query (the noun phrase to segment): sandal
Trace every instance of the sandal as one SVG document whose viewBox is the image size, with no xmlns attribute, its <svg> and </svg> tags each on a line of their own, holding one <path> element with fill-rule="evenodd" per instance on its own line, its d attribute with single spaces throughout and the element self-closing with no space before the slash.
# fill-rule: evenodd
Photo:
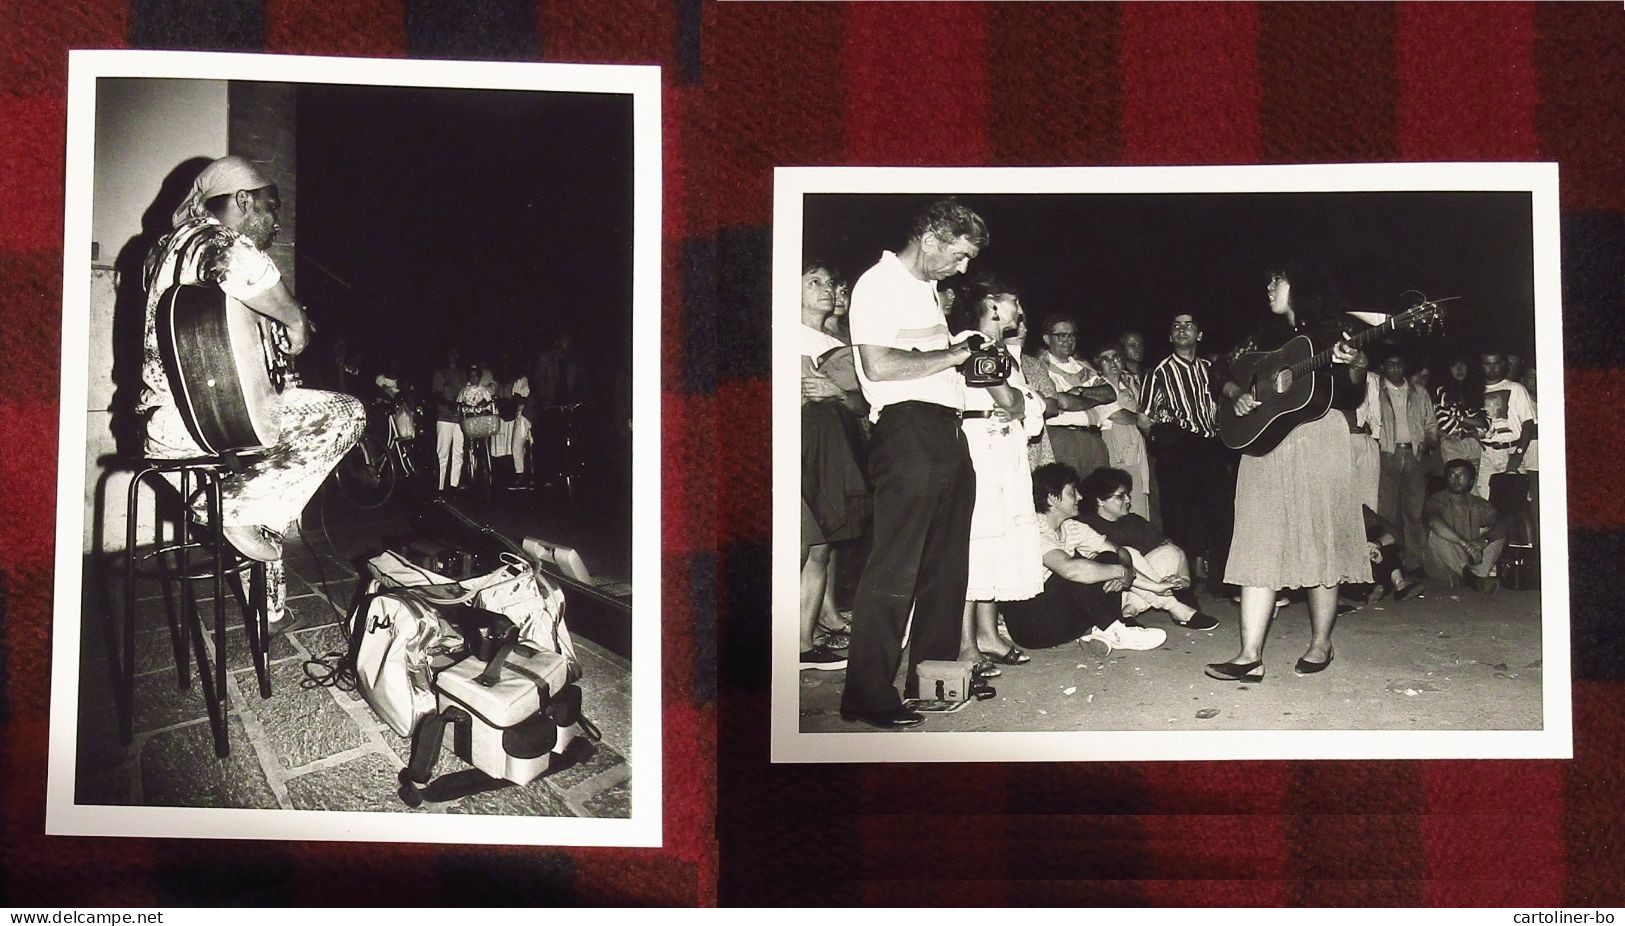
<svg viewBox="0 0 1625 926">
<path fill-rule="evenodd" d="M 973 669 L 973 676 L 978 679 L 996 678 L 1002 676 L 1002 670 L 998 668 L 994 661 L 990 658 L 984 655 L 982 659 L 976 663 Z"/>
<path fill-rule="evenodd" d="M 1009 666 L 1015 666 L 1024 665 L 1031 662 L 1031 657 L 1021 650 L 1012 646 L 1007 652 L 1000 654 L 984 653 L 985 658 L 994 662 Z"/>
<path fill-rule="evenodd" d="M 814 631 L 815 642 L 831 650 L 846 651 L 850 646 L 850 637 L 849 633 L 828 630 L 817 624 Z"/>
<path fill-rule="evenodd" d="M 830 626 L 824 623 L 823 617 L 821 615 L 815 624 L 816 628 L 828 633 L 846 634 L 850 634 L 852 629 L 852 623 L 849 617 L 842 626 Z"/>
</svg>

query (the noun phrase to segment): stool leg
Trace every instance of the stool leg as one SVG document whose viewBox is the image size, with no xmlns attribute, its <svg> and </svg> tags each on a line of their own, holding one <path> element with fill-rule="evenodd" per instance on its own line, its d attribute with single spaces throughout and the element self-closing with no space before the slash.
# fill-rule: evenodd
<svg viewBox="0 0 1625 926">
<path fill-rule="evenodd" d="M 192 540 L 192 530 L 188 500 L 190 495 L 191 482 L 189 471 L 183 469 L 180 473 L 181 520 L 177 531 L 179 570 L 183 587 L 180 603 L 183 632 L 189 635 L 196 633 L 194 648 L 201 643 L 201 628 L 196 626 L 200 620 L 198 614 L 191 580 L 185 577 L 190 576 L 190 547 Z M 186 665 L 182 674 L 181 690 L 189 690 L 191 681 L 190 665 Z M 203 681 L 207 682 L 207 671 L 203 670 Z"/>
<path fill-rule="evenodd" d="M 127 744 L 133 741 L 135 623 L 137 590 L 136 584 L 137 574 L 138 487 L 149 470 L 140 470 L 134 475 L 128 489 L 126 515 L 126 564 L 123 623 L 121 638 L 119 690 L 120 702 L 118 706 L 122 742 Z M 183 666 L 185 660 L 177 659 Z"/>
<path fill-rule="evenodd" d="M 262 563 L 256 563 L 251 569 L 248 605 L 245 609 L 245 623 L 261 697 L 267 700 L 272 694 L 268 666 L 269 635 L 267 607 L 268 589 L 266 566 Z"/>
<path fill-rule="evenodd" d="M 210 520 L 214 529 L 213 548 L 214 624 L 214 687 L 217 695 L 219 721 L 215 731 L 217 755 L 222 758 L 228 757 L 230 748 L 228 722 L 230 695 L 226 677 L 226 620 L 224 594 L 224 548 L 220 478 L 211 476 L 209 483 Z"/>
</svg>

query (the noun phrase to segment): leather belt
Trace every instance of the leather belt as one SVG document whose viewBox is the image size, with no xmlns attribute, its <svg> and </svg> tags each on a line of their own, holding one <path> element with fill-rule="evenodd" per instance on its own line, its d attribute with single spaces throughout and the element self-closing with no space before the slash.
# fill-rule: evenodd
<svg viewBox="0 0 1625 926">
<path fill-rule="evenodd" d="M 990 410 L 968 410 L 961 413 L 962 419 L 969 419 L 990 418 L 994 416 L 994 412 Z"/>
<path fill-rule="evenodd" d="M 1067 425 L 1049 425 L 1049 427 L 1063 429 L 1073 429 L 1083 431 L 1099 432 L 1101 428 L 1097 426 Z"/>
</svg>

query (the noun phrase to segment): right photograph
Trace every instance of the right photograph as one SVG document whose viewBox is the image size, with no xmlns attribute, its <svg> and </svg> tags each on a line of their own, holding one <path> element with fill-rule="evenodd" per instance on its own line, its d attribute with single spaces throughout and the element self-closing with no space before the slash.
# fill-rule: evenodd
<svg viewBox="0 0 1625 926">
<path fill-rule="evenodd" d="M 1572 756 L 1556 165 L 1548 164 L 1391 164 L 1184 168 L 1017 169 L 780 168 L 775 175 L 773 757 L 774 762 L 1352 758 L 1555 758 Z"/>
</svg>

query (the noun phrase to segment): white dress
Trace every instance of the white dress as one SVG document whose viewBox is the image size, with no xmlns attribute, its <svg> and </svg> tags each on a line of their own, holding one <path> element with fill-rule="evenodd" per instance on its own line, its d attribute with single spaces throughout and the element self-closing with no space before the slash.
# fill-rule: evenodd
<svg viewBox="0 0 1625 926">
<path fill-rule="evenodd" d="M 961 421 L 976 475 L 977 487 L 971 530 L 967 600 L 1013 601 L 1031 599 L 1042 592 L 1045 579 L 1027 455 L 1028 428 L 1042 428 L 1042 400 L 1028 385 L 1018 365 L 1012 369 L 1008 383 L 1024 392 L 1027 422 L 1003 421 L 990 417 L 967 418 Z M 965 388 L 965 411 L 991 410 L 996 406 L 986 388 Z"/>
</svg>

